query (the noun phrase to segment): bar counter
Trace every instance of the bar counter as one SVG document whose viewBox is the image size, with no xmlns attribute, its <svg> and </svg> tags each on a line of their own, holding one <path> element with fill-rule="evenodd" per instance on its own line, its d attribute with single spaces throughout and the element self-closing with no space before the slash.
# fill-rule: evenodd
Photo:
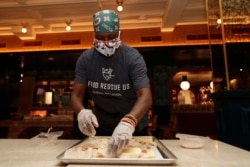
<svg viewBox="0 0 250 167">
<path fill-rule="evenodd" d="M 32 166 L 37 167 L 89 167 L 93 166 L 98 167 L 102 167 L 113 166 L 111 165 L 95 165 L 73 164 L 69 164 L 69 165 L 61 163 L 56 157 L 65 150 L 80 140 L 57 140 L 53 139 L 37 138 L 33 138 L 31 139 L 0 139 L 0 150 L 1 154 L 0 159 L 0 166 L 11 167 L 28 167 Z M 224 167 L 249 167 L 250 161 L 250 152 L 227 144 L 216 140 L 211 139 L 205 144 L 203 148 L 197 149 L 190 149 L 184 148 L 180 146 L 179 140 L 161 140 L 167 147 L 178 159 L 176 163 L 171 166 L 190 167 L 212 167 L 217 166 Z M 133 167 L 133 164 L 128 166 Z M 144 165 L 143 165 L 143 167 L 148 167 Z"/>
</svg>

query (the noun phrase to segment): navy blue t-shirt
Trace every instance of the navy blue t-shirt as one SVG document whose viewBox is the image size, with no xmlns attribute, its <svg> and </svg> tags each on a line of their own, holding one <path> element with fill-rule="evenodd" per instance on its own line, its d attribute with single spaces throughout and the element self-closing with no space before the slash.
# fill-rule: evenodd
<svg viewBox="0 0 250 167">
<path fill-rule="evenodd" d="M 112 132 L 121 119 L 125 114 L 129 113 L 136 101 L 136 97 L 135 90 L 142 88 L 149 87 L 149 80 L 147 74 L 147 70 L 145 62 L 141 54 L 134 48 L 128 46 L 122 43 L 119 53 L 115 57 L 111 58 L 107 58 L 102 55 L 94 48 L 85 51 L 78 59 L 76 64 L 75 75 L 75 83 L 83 83 L 88 85 L 88 90 L 95 104 L 94 112 L 97 117 L 100 127 L 111 132 Z M 147 125 L 147 114 L 141 120 L 137 126 L 136 131 L 145 128 Z"/>
</svg>

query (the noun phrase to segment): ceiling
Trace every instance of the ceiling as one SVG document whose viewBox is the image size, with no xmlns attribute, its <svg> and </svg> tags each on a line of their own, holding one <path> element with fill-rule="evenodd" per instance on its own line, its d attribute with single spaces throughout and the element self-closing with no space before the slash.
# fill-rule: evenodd
<svg viewBox="0 0 250 167">
<path fill-rule="evenodd" d="M 116 0 L 0 0 L 0 35 L 15 35 L 23 40 L 36 38 L 36 34 L 51 33 L 59 33 L 66 32 L 66 22 L 71 22 L 72 32 L 92 31 L 92 15 L 100 9 L 111 9 L 116 10 L 117 4 Z M 123 0 L 123 12 L 118 12 L 120 19 L 121 29 L 160 28 L 162 32 L 170 32 L 174 30 L 175 26 L 180 25 L 192 25 L 205 24 L 207 23 L 206 10 L 206 0 Z M 70 68 L 74 68 L 74 63 L 79 54 L 78 51 L 74 55 L 67 53 L 71 58 L 69 62 L 68 57 L 64 58 L 60 56 L 60 61 L 48 62 L 47 58 L 51 55 L 40 53 L 44 56 L 26 56 L 25 61 L 26 68 L 30 65 L 32 69 L 45 67 L 49 65 L 56 65 L 61 64 L 62 68 L 66 67 L 64 60 L 68 61 L 67 66 L 72 61 Z M 190 72 L 184 71 L 184 73 L 178 73 L 174 80 L 179 81 L 180 76 L 187 74 L 190 79 L 195 77 L 195 72 Z M 8 56 L 4 62 L 8 61 L 12 62 L 15 66 L 14 62 L 18 63 L 20 60 L 18 57 L 17 62 Z M 29 31 L 25 34 L 21 32 L 22 26 L 26 26 Z M 202 75 L 209 81 L 211 77 L 210 72 Z M 186 52 L 185 48 L 184 51 L 180 50 L 178 54 L 181 55 Z M 187 60 L 185 59 L 183 63 L 194 62 L 191 60 Z M 148 51 L 140 50 L 145 54 L 150 52 Z M 207 56 L 209 61 L 209 55 L 205 53 L 207 62 Z M 168 62 L 174 62 L 177 61 L 173 59 Z M 199 57 L 198 53 L 193 55 Z M 159 61 L 163 61 L 160 58 Z"/>
<path fill-rule="evenodd" d="M 117 4 L 116 0 L 0 0 L 0 36 L 13 35 L 17 35 L 21 40 L 36 39 L 37 34 L 61 33 L 66 32 L 66 22 L 71 22 L 72 32 L 92 31 L 92 15 L 100 9 L 111 9 L 116 10 Z M 206 0 L 123 0 L 123 12 L 118 12 L 120 19 L 121 29 L 160 28 L 162 32 L 173 32 L 176 26 L 189 25 L 211 24 L 213 21 L 217 25 L 216 21 L 218 17 L 218 0 L 207 0 L 210 11 L 207 18 L 206 7 Z M 244 20 L 244 24 L 249 24 L 250 0 L 245 0 L 235 1 L 223 0 L 224 6 L 229 8 L 223 13 L 224 23 L 232 23 L 232 17 L 226 12 L 237 14 L 238 18 L 233 20 L 234 23 Z M 178 54 L 174 53 L 174 59 L 170 56 L 169 62 L 184 65 L 188 63 L 201 64 L 205 61 L 205 63 L 210 63 L 210 56 L 206 49 L 202 50 L 196 48 L 189 50 L 180 50 L 178 47 Z M 188 75 L 188 78 L 198 81 L 205 78 L 211 80 L 211 71 L 193 72 L 185 71 L 176 73 L 174 80 L 178 83 L 182 75 Z M 35 65 L 36 68 L 48 65 L 47 59 L 51 56 L 46 52 L 46 57 L 42 52 L 40 57 L 29 56 L 31 57 L 25 61 L 27 65 Z M 11 63 L 15 66 L 20 63 L 22 55 L 1 56 L 1 68 L 5 67 L 9 67 Z M 68 57 L 63 58 L 60 53 L 60 62 L 56 61 L 49 63 L 52 65 L 62 64 L 62 68 L 68 67 L 68 62 L 72 62 L 70 68 L 73 68 L 74 63 L 79 53 L 68 53 L 64 56 L 74 57 L 69 61 Z M 21 32 L 22 26 L 26 26 L 29 31 L 25 34 Z M 139 50 L 145 55 L 149 53 L 148 48 L 140 48 L 145 50 Z M 156 61 L 152 56 L 148 56 L 149 62 Z M 162 57 L 158 62 L 166 62 Z M 193 54 L 194 50 L 200 53 Z M 201 60 L 199 55 L 202 55 L 203 59 Z M 166 50 L 159 53 L 166 53 Z M 5 64 L 8 60 L 10 64 Z M 211 11 L 210 7 L 215 9 Z M 152 52 L 156 52 L 154 48 Z"/>
<path fill-rule="evenodd" d="M 116 0 L 0 0 L 0 35 L 16 35 L 22 39 L 35 39 L 36 34 L 47 33 L 58 33 L 65 32 L 66 22 L 71 22 L 72 31 L 75 32 L 88 31 L 92 31 L 92 15 L 100 9 L 111 9 L 116 10 L 117 5 Z M 128 29 L 145 28 L 160 27 L 162 32 L 169 32 L 173 31 L 176 25 L 190 25 L 207 23 L 206 10 L 206 0 L 123 0 L 123 11 L 119 13 L 121 24 L 121 29 Z M 24 34 L 20 31 L 23 25 L 27 27 L 28 32 Z"/>
</svg>

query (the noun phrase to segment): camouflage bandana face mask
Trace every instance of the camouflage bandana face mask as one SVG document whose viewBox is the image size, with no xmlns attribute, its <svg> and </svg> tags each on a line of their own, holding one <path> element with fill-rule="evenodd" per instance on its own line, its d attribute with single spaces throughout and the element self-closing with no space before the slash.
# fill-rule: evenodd
<svg viewBox="0 0 250 167">
<path fill-rule="evenodd" d="M 112 10 L 103 10 L 98 12 L 93 15 L 93 24 L 94 32 L 97 33 L 117 32 L 119 31 L 119 18 L 117 14 Z"/>
</svg>

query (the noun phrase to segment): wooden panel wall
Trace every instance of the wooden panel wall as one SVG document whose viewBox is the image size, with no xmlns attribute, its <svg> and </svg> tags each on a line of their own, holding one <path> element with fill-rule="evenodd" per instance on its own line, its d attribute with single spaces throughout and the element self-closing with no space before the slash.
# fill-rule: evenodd
<svg viewBox="0 0 250 167">
<path fill-rule="evenodd" d="M 64 32 L 66 33 L 50 34 L 52 33 L 44 34 L 37 34 L 35 39 L 33 40 L 23 41 L 15 35 L 5 36 L 0 36 L 1 47 L 0 48 L 0 52 L 13 52 L 30 51 L 53 50 L 81 49 L 85 49 L 92 46 L 93 36 L 93 32 Z M 197 35 L 197 37 L 200 35 L 206 36 L 208 34 L 207 25 L 194 25 L 190 26 L 177 26 L 173 32 L 161 32 L 160 28 L 140 29 L 127 29 L 121 30 L 121 38 L 123 42 L 131 46 L 136 47 L 159 46 L 185 45 L 195 45 L 208 44 L 208 39 L 201 39 L 195 38 L 191 39 L 187 39 L 187 35 Z M 142 37 L 159 37 L 162 39 L 158 41 L 141 41 Z M 80 44 L 74 44 L 74 43 L 66 45 L 62 45 L 62 40 L 69 40 L 68 44 L 72 40 L 80 40 Z M 37 41 L 41 43 L 41 45 L 25 46 L 24 42 L 33 42 L 35 43 Z"/>
</svg>

